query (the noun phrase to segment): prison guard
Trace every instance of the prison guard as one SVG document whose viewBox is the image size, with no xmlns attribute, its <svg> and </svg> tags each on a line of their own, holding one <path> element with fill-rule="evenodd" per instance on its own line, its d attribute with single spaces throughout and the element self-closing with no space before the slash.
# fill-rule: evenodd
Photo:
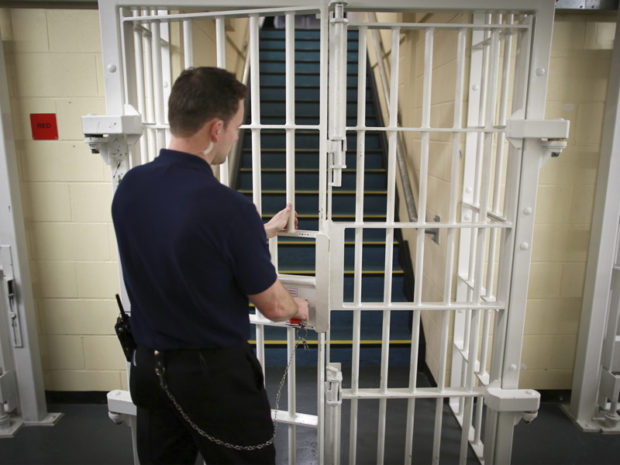
<svg viewBox="0 0 620 465">
<path fill-rule="evenodd" d="M 236 346 L 246 343 L 250 335 L 247 295 L 262 292 L 274 283 L 277 275 L 271 263 L 263 223 L 253 204 L 237 192 L 221 184 L 214 176 L 210 165 L 199 157 L 186 153 L 164 149 L 154 161 L 134 168 L 125 175 L 114 196 L 112 212 L 125 283 L 131 303 L 133 332 L 137 343 L 143 347 L 163 350 L 197 348 L 218 348 Z"/>
</svg>

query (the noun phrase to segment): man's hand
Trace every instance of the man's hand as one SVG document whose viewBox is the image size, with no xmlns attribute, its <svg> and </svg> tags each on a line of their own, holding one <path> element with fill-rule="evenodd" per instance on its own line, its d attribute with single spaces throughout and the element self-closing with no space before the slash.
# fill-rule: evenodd
<svg viewBox="0 0 620 465">
<path fill-rule="evenodd" d="M 291 318 L 296 320 L 308 321 L 309 317 L 308 303 L 306 299 L 299 297 L 292 297 L 298 306 L 298 310 L 296 314 Z"/>
<path fill-rule="evenodd" d="M 269 222 L 264 225 L 267 237 L 268 238 L 274 237 L 287 229 L 291 213 L 292 208 L 292 204 L 288 203 L 285 208 L 273 216 Z M 295 222 L 294 226 L 296 230 L 298 226 L 298 219 L 297 212 L 295 212 Z"/>
</svg>

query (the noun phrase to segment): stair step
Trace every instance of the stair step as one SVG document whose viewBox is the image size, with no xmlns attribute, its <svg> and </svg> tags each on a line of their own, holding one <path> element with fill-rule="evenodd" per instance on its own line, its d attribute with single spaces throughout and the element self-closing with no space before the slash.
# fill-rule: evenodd
<svg viewBox="0 0 620 465">
<path fill-rule="evenodd" d="M 286 58 L 286 53 L 284 44 L 279 48 L 275 48 L 271 47 L 267 49 L 260 49 L 259 54 L 259 59 L 261 64 L 265 61 L 281 62 L 284 63 Z M 295 63 L 311 62 L 319 66 L 320 60 L 320 50 L 307 50 L 309 49 L 302 50 L 296 49 L 294 55 Z M 347 62 L 357 64 L 359 55 L 357 49 L 349 49 L 347 52 Z"/>
<path fill-rule="evenodd" d="M 301 87 L 297 86 L 294 93 L 296 102 L 318 102 L 320 94 L 320 88 L 317 86 L 311 86 Z M 286 96 L 286 90 L 284 85 L 280 86 L 270 85 L 261 85 L 260 92 L 260 97 L 262 101 L 271 100 L 284 100 Z M 357 103 L 358 99 L 358 88 L 352 86 L 347 89 L 347 99 L 348 103 Z M 366 100 L 371 102 L 373 97 L 370 89 L 366 89 Z"/>
<path fill-rule="evenodd" d="M 303 170 L 297 169 L 295 176 L 295 187 L 302 190 L 313 189 L 318 189 L 319 179 L 319 169 L 307 169 Z M 276 169 L 262 169 L 261 180 L 263 186 L 268 186 L 273 189 L 286 189 L 286 173 L 284 168 Z M 386 171 L 383 169 L 367 169 L 365 172 L 365 185 L 368 189 L 383 190 L 387 189 L 386 182 Z M 240 171 L 237 188 L 240 189 L 252 189 L 252 169 L 244 167 Z M 357 172 L 351 169 L 343 170 L 342 177 L 342 188 L 355 189 L 356 184 Z"/>
<path fill-rule="evenodd" d="M 369 214 L 384 215 L 386 211 L 386 203 L 385 192 L 381 191 L 375 192 L 366 192 L 364 196 L 364 214 Z M 295 205 L 298 212 L 301 213 L 318 211 L 318 192 L 304 191 L 296 192 L 295 199 Z M 334 192 L 332 199 L 333 211 L 339 213 L 355 212 L 355 194 L 351 191 L 341 192 L 343 193 Z M 273 212 L 278 211 L 286 204 L 286 196 L 284 192 L 280 191 L 262 191 L 262 206 L 265 211 Z M 253 195 L 251 191 L 244 190 L 239 191 L 251 199 Z"/>
<path fill-rule="evenodd" d="M 283 99 L 261 99 L 260 108 L 260 113 L 261 119 L 264 117 L 280 117 L 284 123 L 286 120 L 286 101 Z M 320 103 L 317 101 L 298 101 L 295 102 L 295 119 L 304 118 L 314 118 L 318 121 L 320 110 Z M 365 108 L 367 125 L 369 120 L 376 120 L 375 115 L 375 108 L 373 103 L 367 103 Z M 354 101 L 346 103 L 347 116 L 356 118 L 358 104 Z M 248 106 L 247 113 L 250 121 L 252 116 L 251 106 Z"/>
<path fill-rule="evenodd" d="M 274 73 L 279 72 L 284 73 L 285 65 L 283 61 L 261 60 L 259 66 L 260 72 L 262 76 L 263 71 Z M 316 73 L 318 74 L 320 67 L 318 62 L 297 62 L 295 65 L 295 73 Z M 358 67 L 357 63 L 347 63 L 346 70 L 347 75 L 349 75 L 357 77 L 357 73 Z"/>
<path fill-rule="evenodd" d="M 269 71 L 260 67 L 260 85 L 267 85 L 265 84 L 283 86 L 286 82 L 284 70 L 276 70 Z M 319 87 L 321 80 L 319 74 L 319 69 L 312 71 L 303 73 L 296 71 L 295 80 L 295 86 L 306 86 Z M 346 83 L 347 87 L 357 86 L 358 78 L 357 73 L 347 74 Z"/>
<path fill-rule="evenodd" d="M 302 168 L 311 169 L 318 169 L 319 165 L 319 154 L 317 149 L 295 149 L 295 163 L 296 169 Z M 279 168 L 286 165 L 286 154 L 285 149 L 267 149 L 263 148 L 261 152 L 261 164 L 262 168 Z M 365 156 L 365 169 L 380 169 L 383 165 L 383 152 L 376 150 L 367 150 Z M 241 166 L 247 168 L 252 167 L 252 154 L 249 148 L 242 151 Z M 353 151 L 348 151 L 346 155 L 346 166 L 350 168 L 355 169 L 357 161 L 357 154 Z"/>
<path fill-rule="evenodd" d="M 292 270 L 315 268 L 315 259 L 316 255 L 314 246 L 302 245 L 287 245 L 285 249 L 279 249 L 278 258 L 278 264 L 280 268 Z M 362 265 L 365 272 L 382 271 L 384 266 L 386 249 L 385 245 L 375 246 L 365 245 L 362 250 Z M 351 245 L 344 248 L 344 264 L 345 270 L 353 270 L 355 262 L 355 247 Z M 398 245 L 392 244 L 392 250 L 394 261 L 393 271 L 402 271 L 397 259 L 398 255 Z"/>
<path fill-rule="evenodd" d="M 294 31 L 296 40 L 314 40 L 318 41 L 320 37 L 320 29 L 295 29 Z M 280 42 L 284 41 L 285 35 L 285 29 L 260 29 L 260 39 L 279 39 Z M 347 33 L 347 41 L 357 41 L 358 35 L 358 30 L 349 30 Z"/>
<path fill-rule="evenodd" d="M 285 150 L 286 131 L 284 129 L 280 130 L 271 129 L 260 131 L 261 145 L 261 151 L 268 149 L 277 150 Z M 318 150 L 320 138 L 318 131 L 299 130 L 295 132 L 295 145 L 300 153 L 309 152 Z M 371 151 L 375 152 L 379 150 L 383 150 L 381 138 L 379 132 L 369 132 L 365 134 L 364 143 L 367 152 Z M 354 132 L 347 134 L 347 152 L 353 153 L 357 145 L 357 136 Z M 251 151 L 251 143 L 252 137 L 251 130 L 244 130 L 242 138 L 244 151 Z"/>
</svg>

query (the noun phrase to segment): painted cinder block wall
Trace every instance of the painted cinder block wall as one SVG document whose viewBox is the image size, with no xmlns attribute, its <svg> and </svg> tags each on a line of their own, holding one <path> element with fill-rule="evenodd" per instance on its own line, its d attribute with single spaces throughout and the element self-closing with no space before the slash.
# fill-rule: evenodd
<svg viewBox="0 0 620 465">
<path fill-rule="evenodd" d="M 89 113 L 102 114 L 106 112 L 98 10 L 92 9 L 18 9 L 0 8 L 0 29 L 7 62 L 13 128 L 16 145 L 40 342 L 46 389 L 66 391 L 103 391 L 127 387 L 125 362 L 113 329 L 117 311 L 114 296 L 120 286 L 115 238 L 110 215 L 112 190 L 110 170 L 99 155 L 91 154 L 81 132 L 81 116 Z M 196 23 L 194 34 L 196 64 L 215 65 L 215 30 L 213 22 Z M 29 113 L 56 113 L 59 137 L 56 141 L 35 141 L 31 136 Z M 228 69 L 241 75 L 243 63 L 237 56 L 246 40 L 243 27 L 232 24 L 227 31 L 228 37 L 238 45 L 227 47 Z M 180 71 L 179 47 L 173 47 L 172 67 L 176 74 Z M 179 28 L 171 28 L 171 40 L 181 40 Z"/>
<path fill-rule="evenodd" d="M 13 127 L 16 143 L 41 346 L 46 390 L 99 391 L 126 387 L 125 362 L 112 330 L 117 311 L 112 297 L 118 288 L 118 267 L 115 242 L 109 212 L 112 193 L 109 170 L 99 157 L 91 154 L 82 138 L 80 118 L 85 113 L 105 113 L 99 22 L 97 10 L 23 9 L 0 8 L 0 27 L 9 73 Z M 580 307 L 607 80 L 614 29 L 615 16 L 560 13 L 556 17 L 546 117 L 571 119 L 571 138 L 567 149 L 543 168 L 540 184 L 521 380 L 523 386 L 544 389 L 570 389 Z M 29 113 L 57 113 L 59 141 L 32 141 Z M 427 320 L 426 325 L 429 357 L 433 352 L 438 326 Z M 212 27 L 204 26 L 194 33 L 196 43 L 213 40 Z M 401 63 L 401 73 L 416 63 Z M 429 282 L 442 282 L 439 276 L 428 276 Z M 429 198 L 440 195 L 440 182 Z M 244 39 L 239 37 L 240 50 Z"/>
</svg>

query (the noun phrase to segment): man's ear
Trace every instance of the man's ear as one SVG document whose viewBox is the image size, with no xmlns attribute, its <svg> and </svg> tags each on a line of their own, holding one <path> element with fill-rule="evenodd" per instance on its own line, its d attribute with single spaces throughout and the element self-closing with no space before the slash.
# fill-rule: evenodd
<svg viewBox="0 0 620 465">
<path fill-rule="evenodd" d="M 223 129 L 223 121 L 220 119 L 214 119 L 216 120 L 212 120 L 210 129 L 209 133 L 210 137 L 213 142 L 218 142 L 221 132 Z"/>
</svg>

